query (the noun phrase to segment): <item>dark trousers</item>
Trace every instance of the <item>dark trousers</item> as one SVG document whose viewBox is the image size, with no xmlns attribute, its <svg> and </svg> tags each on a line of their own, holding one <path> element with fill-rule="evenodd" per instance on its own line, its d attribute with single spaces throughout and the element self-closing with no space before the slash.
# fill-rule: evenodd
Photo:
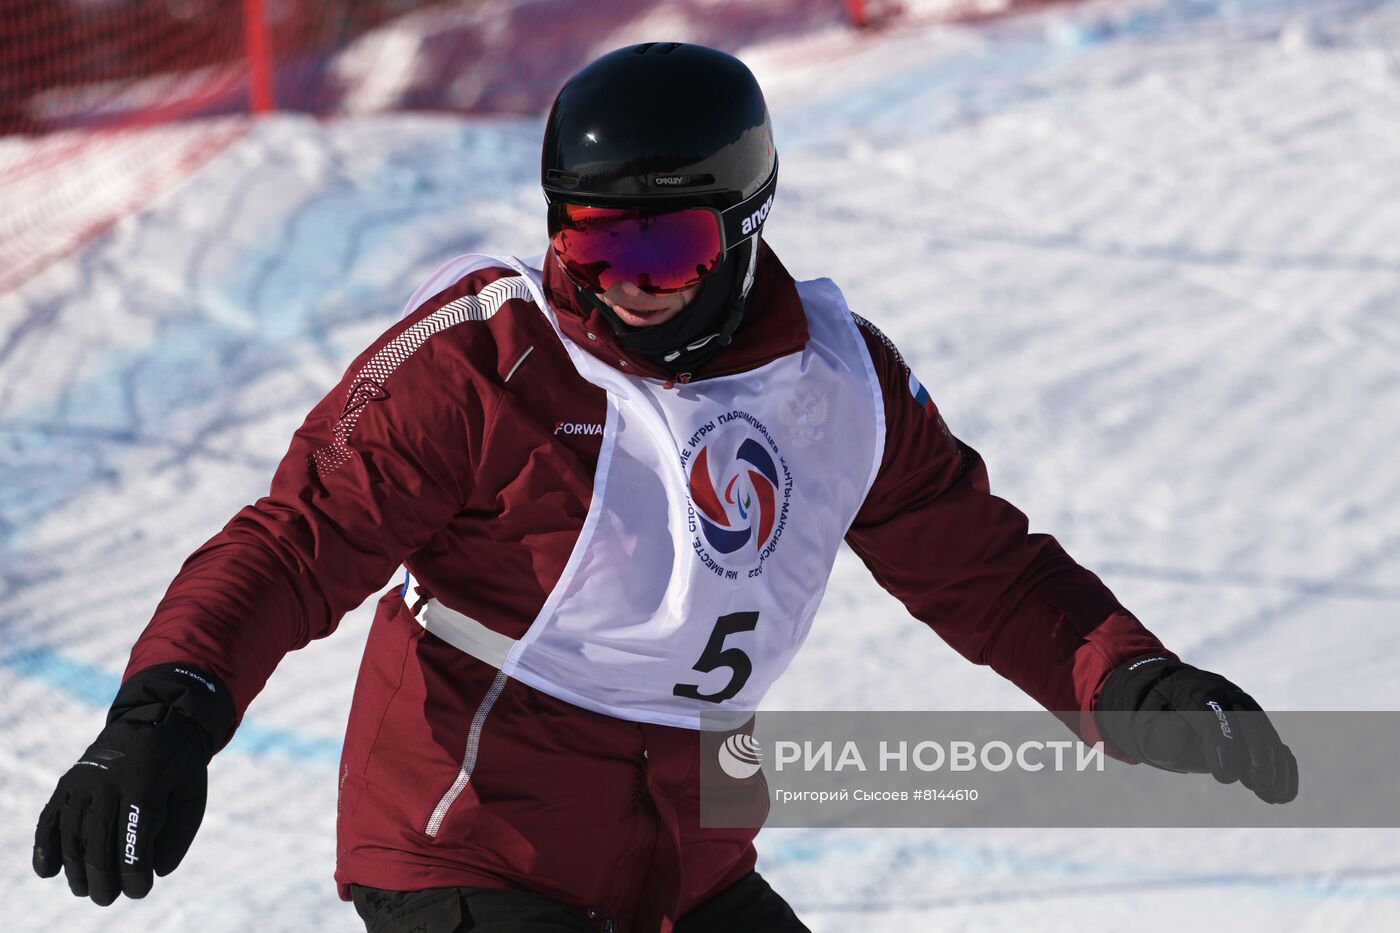
<svg viewBox="0 0 1400 933">
<path fill-rule="evenodd" d="M 608 928 L 542 896 L 520 891 L 463 887 L 400 892 L 350 885 L 352 900 L 369 933 L 576 933 L 595 933 Z M 785 902 L 757 872 L 752 872 L 678 921 L 675 933 L 810 933 Z"/>
</svg>

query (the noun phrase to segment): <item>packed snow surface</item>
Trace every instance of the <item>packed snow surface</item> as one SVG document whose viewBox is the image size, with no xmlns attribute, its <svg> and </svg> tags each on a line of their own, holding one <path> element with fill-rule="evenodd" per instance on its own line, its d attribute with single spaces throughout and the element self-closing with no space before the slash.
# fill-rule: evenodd
<svg viewBox="0 0 1400 933">
<path fill-rule="evenodd" d="M 835 31 L 747 50 L 773 111 L 784 171 L 766 236 L 798 277 L 828 276 L 898 343 L 953 429 L 989 462 L 993 487 L 1061 541 L 1183 658 L 1231 676 L 1271 709 L 1399 709 L 1400 568 L 1400 3 L 1377 0 L 1130 0 L 1070 6 L 967 25 L 910 24 L 866 35 Z M 0 833 L 6 930 L 353 931 L 361 927 L 331 885 L 338 749 L 370 607 L 349 615 L 336 635 L 287 658 L 211 771 L 208 816 L 187 861 L 146 899 L 101 910 L 28 871 L 33 823 L 54 782 L 98 731 L 130 647 L 184 557 L 264 489 L 294 427 L 358 352 L 394 320 L 417 283 L 446 257 L 473 250 L 531 255 L 543 247 L 537 120 L 388 115 L 325 122 L 280 115 L 261 121 L 184 184 L 0 300 Z M 781 830 L 760 835 L 760 868 L 814 930 L 1356 930 L 1400 927 L 1400 874 L 1394 830 Z M 964 662 L 874 585 L 854 556 L 843 553 L 807 647 L 768 701 L 773 709 L 1025 709 L 1031 702 L 988 670 Z"/>
</svg>

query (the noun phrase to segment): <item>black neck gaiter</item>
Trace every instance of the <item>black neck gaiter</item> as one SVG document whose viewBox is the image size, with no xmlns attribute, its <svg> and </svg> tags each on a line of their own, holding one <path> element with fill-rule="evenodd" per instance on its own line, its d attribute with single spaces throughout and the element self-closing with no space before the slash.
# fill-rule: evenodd
<svg viewBox="0 0 1400 933">
<path fill-rule="evenodd" d="M 747 298 L 742 288 L 754 250 L 746 246 L 730 252 L 716 270 L 705 279 L 696 295 L 683 311 L 671 320 L 650 327 L 634 327 L 626 324 L 593 293 L 580 289 L 580 297 L 587 306 L 598 310 L 609 323 L 620 341 L 625 347 L 676 374 L 694 372 L 729 342 L 742 317 Z"/>
</svg>

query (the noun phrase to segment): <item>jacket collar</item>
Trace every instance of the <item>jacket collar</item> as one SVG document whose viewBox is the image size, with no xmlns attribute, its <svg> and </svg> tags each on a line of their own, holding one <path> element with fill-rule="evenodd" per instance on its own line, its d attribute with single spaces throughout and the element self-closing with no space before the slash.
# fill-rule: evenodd
<svg viewBox="0 0 1400 933">
<path fill-rule="evenodd" d="M 689 382 L 747 371 L 804 348 L 808 338 L 807 320 L 793 279 L 766 243 L 761 243 L 757 268 L 748 307 L 731 343 L 691 374 L 675 374 L 622 346 L 602 313 L 583 305 L 572 282 L 564 275 L 551 251 L 545 255 L 543 272 L 544 292 L 556 312 L 560 327 L 570 339 L 595 356 L 619 370 L 666 380 Z"/>
</svg>

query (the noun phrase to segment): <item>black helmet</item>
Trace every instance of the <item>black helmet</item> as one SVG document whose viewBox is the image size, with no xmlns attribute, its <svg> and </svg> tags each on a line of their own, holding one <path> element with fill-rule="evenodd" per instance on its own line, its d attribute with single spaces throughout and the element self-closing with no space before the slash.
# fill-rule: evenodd
<svg viewBox="0 0 1400 933">
<path fill-rule="evenodd" d="M 721 51 L 689 43 L 664 42 L 633 45 L 605 54 L 574 75 L 559 92 L 546 123 L 540 171 L 546 198 L 553 206 L 565 203 L 665 211 L 705 206 L 720 211 L 726 257 L 682 316 L 651 328 L 629 328 L 582 289 L 586 301 L 603 311 L 627 345 L 676 369 L 693 368 L 729 341 L 741 318 L 753 278 L 760 235 L 776 188 L 777 158 L 767 106 L 755 77 L 741 61 Z"/>
<path fill-rule="evenodd" d="M 766 103 L 756 80 L 745 64 L 728 54 L 699 45 L 669 42 L 634 45 L 604 55 L 570 78 L 557 96 L 546 125 L 542 157 L 542 183 L 548 199 L 611 205 L 677 207 L 699 205 L 727 209 L 754 198 L 776 183 L 777 159 Z"/>
</svg>

